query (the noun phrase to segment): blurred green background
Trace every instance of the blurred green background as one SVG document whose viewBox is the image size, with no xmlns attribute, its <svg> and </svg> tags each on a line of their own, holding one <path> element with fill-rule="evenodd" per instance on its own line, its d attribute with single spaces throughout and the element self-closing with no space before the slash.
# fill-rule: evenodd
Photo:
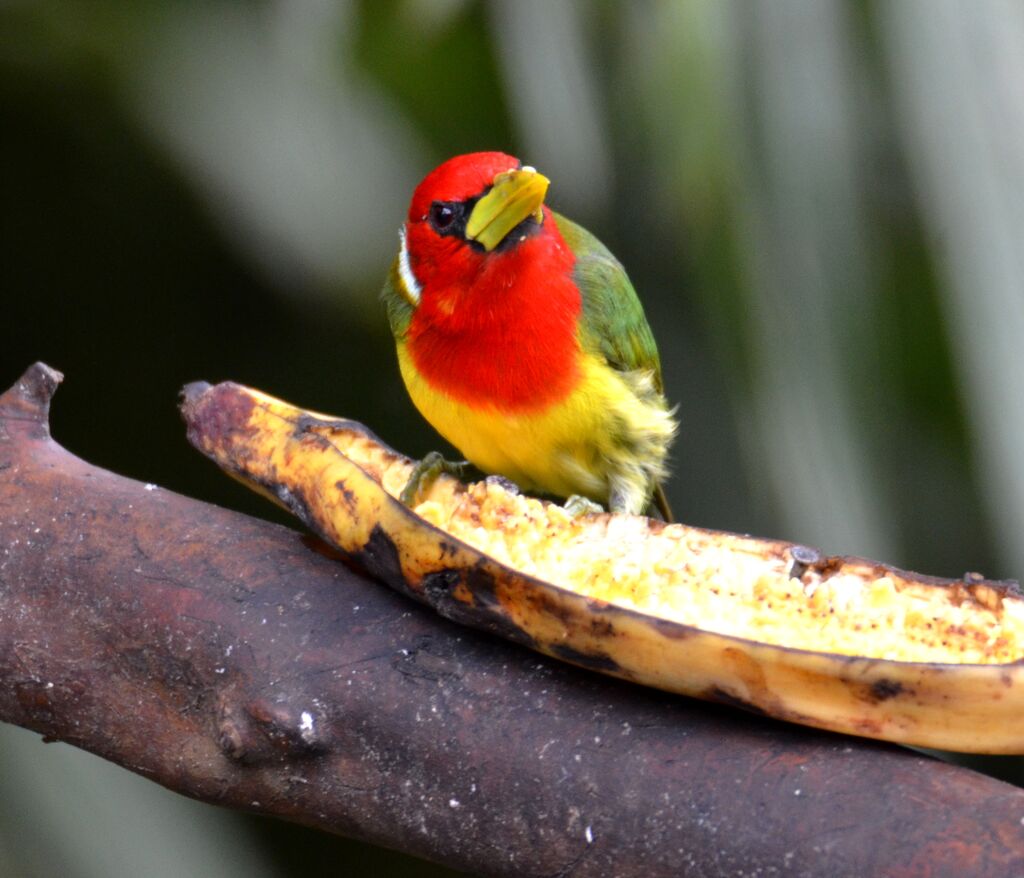
<svg viewBox="0 0 1024 878">
<path fill-rule="evenodd" d="M 686 523 L 786 538 L 950 577 L 970 570 L 1019 579 L 1024 566 L 1024 5 L 1014 0 L 687 0 L 664 2 L 417 0 L 288 0 L 245 2 L 7 0 L 0 5 L 0 381 L 5 387 L 38 358 L 66 373 L 52 417 L 55 436 L 78 455 L 123 474 L 269 518 L 278 513 L 222 476 L 186 446 L 174 401 L 187 381 L 235 379 L 312 408 L 362 419 L 396 447 L 416 456 L 442 445 L 405 398 L 378 295 L 413 186 L 433 166 L 456 152 L 510 150 L 553 179 L 549 203 L 595 231 L 627 265 L 659 341 L 668 391 L 683 421 L 668 495 Z M 60 744 L 45 748 L 28 732 L 4 729 L 0 738 L 0 874 L 7 876 L 281 876 L 319 874 L 443 875 L 445 870 L 270 821 L 254 821 L 185 800 Z M 984 767 L 1020 781 L 1020 761 L 1003 759 Z"/>
</svg>

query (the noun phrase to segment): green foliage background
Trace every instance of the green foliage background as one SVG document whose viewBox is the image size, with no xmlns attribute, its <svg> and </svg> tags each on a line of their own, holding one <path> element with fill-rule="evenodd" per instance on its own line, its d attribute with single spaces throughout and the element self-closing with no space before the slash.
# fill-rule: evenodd
<svg viewBox="0 0 1024 878">
<path fill-rule="evenodd" d="M 628 266 L 660 343 L 668 392 L 684 423 L 668 493 L 678 516 L 687 523 L 787 538 L 949 577 L 970 570 L 1019 579 L 1024 562 L 1024 90 L 1024 6 L 1012 0 L 818 0 L 634 2 L 437 0 L 87 3 L 13 0 L 0 7 L 0 380 L 5 386 L 40 358 L 68 375 L 52 414 L 56 438 L 81 457 L 136 478 L 266 517 L 277 514 L 189 451 L 175 409 L 176 392 L 188 380 L 235 378 L 306 406 L 362 419 L 394 445 L 416 456 L 441 445 L 404 396 L 377 296 L 412 189 L 425 172 L 451 154 L 480 149 L 510 150 L 552 177 L 551 204 L 594 230 Z M 444 874 L 442 870 L 277 824 L 251 822 L 182 800 L 61 746 L 44 749 L 26 732 L 4 731 L 0 759 L 0 872 L 8 876 L 277 875 L 333 873 Z M 1020 762 L 997 759 L 987 768 L 1012 777 Z"/>
</svg>

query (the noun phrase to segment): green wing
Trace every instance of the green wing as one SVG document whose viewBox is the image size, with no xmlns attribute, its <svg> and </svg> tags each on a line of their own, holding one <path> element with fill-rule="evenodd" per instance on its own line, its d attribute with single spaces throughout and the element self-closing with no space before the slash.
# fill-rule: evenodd
<svg viewBox="0 0 1024 878">
<path fill-rule="evenodd" d="M 655 341 L 636 293 L 622 265 L 596 237 L 583 228 L 558 214 L 554 214 L 559 230 L 576 257 L 574 278 L 582 293 L 583 311 L 582 340 L 586 349 L 601 354 L 613 368 L 622 372 L 647 371 L 652 373 L 657 392 L 663 391 L 660 361 Z"/>
<path fill-rule="evenodd" d="M 396 256 L 390 269 L 381 293 L 381 299 L 384 303 L 390 327 L 394 337 L 398 340 L 405 337 L 414 309 L 407 296 L 402 293 L 403 286 L 398 267 L 400 262 Z"/>
</svg>

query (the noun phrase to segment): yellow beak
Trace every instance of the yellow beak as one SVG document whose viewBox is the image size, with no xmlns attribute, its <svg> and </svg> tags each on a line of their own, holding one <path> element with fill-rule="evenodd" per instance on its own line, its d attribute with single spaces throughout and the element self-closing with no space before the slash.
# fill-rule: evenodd
<svg viewBox="0 0 1024 878">
<path fill-rule="evenodd" d="M 532 215 L 540 223 L 543 219 L 542 206 L 550 181 L 530 166 L 499 173 L 494 179 L 492 189 L 476 203 L 469 217 L 466 227 L 466 237 L 479 243 L 488 251 L 493 251 L 515 227 Z"/>
</svg>

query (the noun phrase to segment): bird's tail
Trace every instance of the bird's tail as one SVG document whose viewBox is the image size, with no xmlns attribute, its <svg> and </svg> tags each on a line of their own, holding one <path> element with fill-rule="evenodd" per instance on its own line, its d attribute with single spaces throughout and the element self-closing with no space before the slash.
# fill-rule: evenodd
<svg viewBox="0 0 1024 878">
<path fill-rule="evenodd" d="M 669 503 L 660 482 L 656 482 L 654 488 L 652 499 L 653 504 L 665 522 L 670 523 L 674 522 L 674 518 Z"/>
</svg>

